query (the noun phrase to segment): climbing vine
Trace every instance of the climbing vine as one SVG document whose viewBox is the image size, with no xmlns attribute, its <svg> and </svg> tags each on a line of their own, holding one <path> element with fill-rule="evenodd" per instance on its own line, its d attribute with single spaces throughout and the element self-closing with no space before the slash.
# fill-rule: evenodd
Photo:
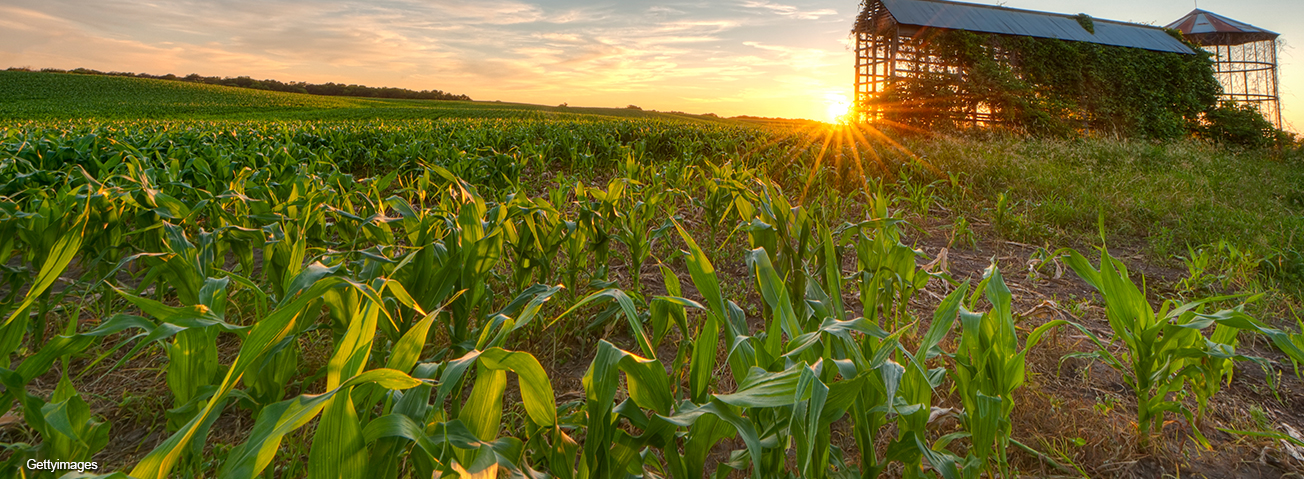
<svg viewBox="0 0 1304 479">
<path fill-rule="evenodd" d="M 1138 137 L 1165 138 L 1183 136 L 1199 130 L 1203 113 L 1215 107 L 1221 88 L 1214 77 L 1210 57 L 1193 44 L 1196 55 L 1189 55 L 1043 38 L 1001 36 L 963 31 L 941 31 L 909 41 L 918 58 L 933 58 L 930 67 L 916 62 L 914 75 L 894 80 L 881 100 L 889 119 L 917 127 L 940 128 L 960 124 L 975 113 L 988 114 L 992 120 L 1033 133 L 1059 135 L 1084 130 L 1098 131 Z"/>
</svg>

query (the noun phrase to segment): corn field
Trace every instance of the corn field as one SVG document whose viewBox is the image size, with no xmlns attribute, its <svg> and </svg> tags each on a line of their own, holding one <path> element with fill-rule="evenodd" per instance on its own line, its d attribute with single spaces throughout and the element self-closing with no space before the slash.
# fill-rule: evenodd
<svg viewBox="0 0 1304 479">
<path fill-rule="evenodd" d="M 1136 277 L 1102 247 L 1094 261 L 1070 249 L 1054 254 L 1104 297 L 1112 338 L 1067 320 L 1017 326 L 1009 287 L 995 263 L 976 284 L 952 279 L 904 239 L 910 226 L 894 209 L 901 201 L 870 182 L 847 189 L 831 181 L 802 186 L 807 162 L 820 144 L 768 128 L 625 119 L 591 120 L 523 118 L 377 122 L 15 121 L 0 129 L 0 385 L 0 410 L 20 421 L 5 437 L 3 472 L 8 477 L 59 477 L 23 468 L 28 460 L 91 461 L 117 437 L 119 426 L 92 412 L 86 391 L 99 378 L 146 362 L 166 384 L 159 443 L 120 470 L 68 472 L 66 477 L 558 478 L 845 477 L 1015 477 L 1010 420 L 1028 352 L 1061 329 L 1091 338 L 1089 358 L 1119 370 L 1136 396 L 1138 434 L 1145 439 L 1168 417 L 1197 423 L 1237 361 L 1270 362 L 1236 351 L 1241 332 L 1262 335 L 1294 361 L 1304 360 L 1304 337 L 1270 327 L 1236 305 L 1255 298 L 1215 297 L 1151 307 Z M 961 398 L 960 429 L 941 436 L 932 420 L 935 399 L 951 391 Z M 923 315 L 911 303 L 930 282 L 950 291 Z M 563 358 L 584 370 L 577 391 L 560 390 Z M 235 417 L 246 421 L 234 444 L 213 440 Z M 737 266 L 746 273 L 726 276 L 717 268 Z M 559 353 L 557 343 L 584 346 Z"/>
</svg>

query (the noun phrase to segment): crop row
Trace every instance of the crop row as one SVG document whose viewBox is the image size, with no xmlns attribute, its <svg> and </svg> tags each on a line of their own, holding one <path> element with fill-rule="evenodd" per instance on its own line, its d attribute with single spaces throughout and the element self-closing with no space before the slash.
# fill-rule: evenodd
<svg viewBox="0 0 1304 479">
<path fill-rule="evenodd" d="M 10 443 L 9 469 L 31 458 L 87 462 L 107 446 L 113 425 L 95 416 L 79 390 L 87 372 L 119 368 L 143 354 L 166 355 L 167 439 L 117 477 L 161 478 L 180 473 L 224 477 L 497 476 L 584 478 L 635 476 L 691 478 L 737 470 L 755 477 L 875 477 L 895 463 L 908 478 L 932 472 L 945 478 L 1008 475 L 1014 393 L 1025 380 L 1025 355 L 1053 328 L 1074 327 L 1097 344 L 1089 355 L 1118 370 L 1136 395 L 1138 432 L 1144 441 L 1168 413 L 1186 416 L 1200 442 L 1199 418 L 1237 360 L 1266 361 L 1236 352 L 1238 333 L 1247 330 L 1264 335 L 1295 361 L 1304 360 L 1304 338 L 1271 328 L 1236 308 L 1207 311 L 1237 298 L 1212 298 L 1153 307 L 1122 264 L 1102 249 L 1097 266 L 1072 250 L 1057 255 L 1104 297 L 1113 343 L 1072 322 L 1052 321 L 1020 335 L 1011 309 L 1012 295 L 995 264 L 975 286 L 925 268 L 923 254 L 903 243 L 903 220 L 890 212 L 888 196 L 872 192 L 796 205 L 751 162 L 772 152 L 751 149 L 766 133 L 635 121 L 567 124 L 509 121 L 478 123 L 426 123 L 419 129 L 379 125 L 166 123 L 76 127 L 63 131 L 26 126 L 7 129 L 0 150 L 0 259 L 6 264 L 0 309 L 0 412 L 16 405 L 32 441 Z M 596 342 L 578 400 L 559 402 L 553 375 L 520 341 L 553 328 L 613 334 Z M 240 414 L 256 418 L 246 437 L 211 464 L 210 435 L 220 417 Z M 929 421 L 933 403 L 949 381 L 961 399 L 961 431 L 939 437 Z M 616 173 L 602 183 L 532 181 L 521 169 L 603 167 Z M 931 281 L 946 283 L 949 293 L 926 319 L 910 308 L 911 298 Z M 327 359 L 319 371 L 299 371 L 313 334 L 329 336 Z M 746 264 L 747 284 L 735 288 L 715 270 L 717 261 Z M 304 456 L 283 453 L 287 436 L 306 430 L 312 439 Z M 54 375 L 58 386 L 49 392 L 29 388 L 35 379 Z M 835 423 L 849 427 L 851 440 L 833 440 Z M 758 308 L 748 312 L 747 294 L 760 296 Z M 702 160 L 737 157 L 738 164 Z"/>
</svg>

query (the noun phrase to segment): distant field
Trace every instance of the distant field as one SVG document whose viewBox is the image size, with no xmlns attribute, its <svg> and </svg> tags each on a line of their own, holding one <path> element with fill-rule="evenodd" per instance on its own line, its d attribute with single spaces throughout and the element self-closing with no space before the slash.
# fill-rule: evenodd
<svg viewBox="0 0 1304 479">
<path fill-rule="evenodd" d="M 130 78 L 0 71 L 0 446 L 0 477 L 18 477 L 30 458 L 98 462 L 100 475 L 118 471 L 137 478 L 372 477 L 656 477 L 1037 477 L 1288 474 L 1304 469 L 1282 445 L 1291 429 L 1304 430 L 1304 321 L 1300 318 L 1304 255 L 1304 164 L 1288 152 L 1231 150 L 1193 140 L 1163 143 L 1099 138 L 1039 139 L 989 132 L 937 135 L 884 133 L 868 126 L 498 103 L 324 97 Z"/>
<path fill-rule="evenodd" d="M 316 120 L 473 118 L 580 118 L 591 115 L 626 118 L 713 120 L 704 116 L 640 111 L 635 109 L 561 107 L 495 102 L 378 99 L 336 97 L 277 92 L 173 81 L 122 77 L 0 70 L 0 119 L 66 119 L 89 118 L 114 119 L 293 119 Z"/>
</svg>

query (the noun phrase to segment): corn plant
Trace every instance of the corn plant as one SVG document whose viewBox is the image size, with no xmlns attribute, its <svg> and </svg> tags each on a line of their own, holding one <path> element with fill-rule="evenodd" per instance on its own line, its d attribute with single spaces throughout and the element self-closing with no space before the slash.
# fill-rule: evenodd
<svg viewBox="0 0 1304 479">
<path fill-rule="evenodd" d="M 794 376 L 793 369 L 810 365 L 813 376 L 804 371 L 795 380 L 793 413 L 826 414 L 835 420 L 851 409 L 865 461 L 863 473 L 876 476 L 882 464 L 873 449 L 873 441 L 887 417 L 895 414 L 901 434 L 894 443 L 905 447 L 890 447 L 882 462 L 904 462 L 908 471 L 918 470 L 919 455 L 913 439 L 924 434 L 932 393 L 942 377 L 942 369 L 927 369 L 925 362 L 941 353 L 937 346 L 952 324 L 961 295 L 954 293 L 940 306 L 932 326 L 914 355 L 903 350 L 897 340 L 909 327 L 888 333 L 866 317 L 847 320 L 840 302 L 842 288 L 838 250 L 831 231 L 823 230 L 821 234 L 823 275 L 805 283 L 808 288 L 802 296 L 810 307 L 797 307 L 787 296 L 780 273 L 769 265 L 769 255 L 759 248 L 748 257 L 755 270 L 763 298 L 770 306 L 771 318 L 764 334 L 755 338 L 753 349 L 758 366 L 788 366 L 771 380 Z M 809 417 L 806 423 L 788 422 L 786 431 L 797 445 L 798 468 L 804 476 L 825 476 L 833 454 L 824 454 L 829 448 L 824 424 Z M 782 452 L 773 450 L 760 460 L 763 467 L 770 470 L 783 463 Z M 753 420 L 775 417 L 761 410 L 752 413 Z M 749 384 L 757 379 L 755 368 L 741 384 Z M 757 430 L 773 430 L 776 426 L 760 421 Z M 805 393 L 810 392 L 810 403 L 802 404 Z M 825 293 L 819 285 L 822 281 L 829 292 Z M 789 342 L 776 339 L 787 335 Z M 839 374 L 845 381 L 833 381 Z M 814 402 L 820 395 L 824 404 Z M 776 438 L 784 444 L 784 434 Z M 828 368 L 829 362 L 839 367 Z M 802 273 L 790 270 L 789 275 Z"/>
<path fill-rule="evenodd" d="M 906 308 L 913 294 L 924 287 L 932 276 L 918 267 L 916 261 L 923 253 L 901 243 L 900 225 L 904 221 L 889 214 L 887 196 L 881 194 L 870 197 L 869 204 L 872 208 L 871 220 L 861 229 L 855 245 L 857 258 L 859 295 L 867 317 L 872 317 L 887 329 L 891 330 L 899 327 L 903 321 Z"/>
<path fill-rule="evenodd" d="M 507 227 L 507 242 L 511 247 L 515 263 L 513 270 L 514 282 L 517 290 L 522 290 L 532 283 L 550 283 L 555 269 L 554 262 L 570 231 L 561 214 L 548 200 L 541 198 L 532 199 L 522 196 L 511 198 L 507 203 L 516 210 L 508 216 L 519 219 Z"/>
<path fill-rule="evenodd" d="M 47 459 L 72 462 L 90 462 L 93 456 L 108 444 L 111 424 L 93 417 L 88 405 L 74 389 L 66 372 L 61 375 L 58 383 L 48 402 L 38 397 L 24 393 L 21 401 L 25 423 L 40 434 L 43 440 L 38 446 L 19 444 L 11 445 L 14 459 L 30 458 L 40 460 Z"/>
<path fill-rule="evenodd" d="M 44 227 L 39 242 L 29 239 L 27 255 L 41 264 L 39 271 L 31 279 L 31 286 L 24 295 L 22 301 L 14 308 L 12 302 L 5 302 L 7 315 L 0 327 L 0 367 L 9 367 L 10 355 L 22 345 L 30 323 L 30 309 L 39 302 L 36 317 L 43 319 L 49 308 L 49 295 L 51 286 L 66 269 L 81 248 L 87 216 L 83 213 L 69 218 L 53 218 L 52 224 Z M 44 320 L 40 319 L 34 326 L 34 344 L 41 344 L 44 328 Z M 5 259 L 15 251 L 10 241 L 5 247 Z M 30 221 L 38 221 L 40 213 L 31 216 L 23 215 Z M 71 225 L 65 229 L 59 224 L 70 219 Z M 14 297 L 20 289 L 15 286 L 10 293 Z M 52 214 L 48 209 L 44 214 Z M 48 219 L 40 223 L 52 222 Z"/>
<path fill-rule="evenodd" d="M 970 443 L 969 456 L 974 460 L 958 460 L 943 453 L 936 453 L 943 463 L 934 463 L 946 477 L 966 476 L 975 477 L 984 469 L 992 478 L 998 473 L 1003 477 L 1012 477 L 1006 458 L 1012 426 L 1009 418 L 1015 406 L 1013 393 L 1024 382 L 1026 355 L 1049 329 L 1067 323 L 1062 320 L 1051 321 L 1036 328 L 1027 336 L 1024 347 L 1020 350 L 1011 308 L 1012 296 L 997 266 L 994 262 L 985 272 L 983 280 L 977 289 L 983 291 L 992 309 L 984 313 L 971 312 L 978 297 L 976 292 L 969 305 L 960 311 L 961 337 L 958 349 L 950 355 L 956 366 L 951 374 L 964 407 L 962 418 Z M 967 283 L 959 289 L 967 290 Z"/>
<path fill-rule="evenodd" d="M 1126 266 L 1102 248 L 1099 270 L 1080 254 L 1069 249 L 1065 260 L 1080 277 L 1104 296 L 1107 319 L 1116 339 L 1122 342 L 1124 350 L 1118 355 L 1093 334 L 1079 326 L 1097 346 L 1097 351 L 1075 355 L 1101 360 L 1118 371 L 1136 396 L 1138 439 L 1143 447 L 1148 446 L 1151 434 L 1158 429 L 1166 413 L 1180 414 L 1195 426 L 1195 415 L 1179 399 L 1189 380 L 1197 384 L 1193 390 L 1202 408 L 1229 370 L 1226 360 L 1250 359 L 1235 353 L 1235 330 L 1252 330 L 1267 335 L 1280 347 L 1287 344 L 1285 334 L 1264 325 L 1243 311 L 1244 304 L 1212 313 L 1203 311 L 1211 303 L 1241 298 L 1234 296 L 1211 297 L 1185 303 L 1174 300 L 1164 301 L 1158 311 L 1152 309 L 1143 290 L 1130 280 Z M 1192 432 L 1199 443 L 1208 447 L 1207 441 L 1197 427 L 1192 427 Z M 1211 326 L 1223 328 L 1206 337 L 1203 331 Z"/>
<path fill-rule="evenodd" d="M 445 235 L 442 239 L 431 232 L 417 238 L 428 243 L 415 245 L 420 249 L 407 257 L 400 264 L 413 263 L 411 267 L 403 267 L 401 273 L 396 271 L 396 279 L 425 310 L 432 310 L 457 291 L 464 291 L 448 308 L 450 319 L 445 325 L 454 354 L 471 350 L 475 341 L 473 332 L 486 312 L 481 307 L 492 303 L 493 292 L 488 281 L 490 273 L 502 258 L 509 227 L 508 208 L 502 204 L 490 205 L 478 193 L 475 187 L 441 169 L 434 170 L 447 180 L 449 193 L 441 204 Z M 399 210 L 408 210 L 413 217 L 418 214 L 408 206 Z M 427 223 L 422 230 L 429 232 L 434 225 Z"/>
<path fill-rule="evenodd" d="M 640 292 L 642 282 L 641 275 L 642 267 L 652 253 L 653 244 L 670 227 L 670 223 L 663 219 L 665 215 L 662 205 L 673 195 L 673 191 L 660 188 L 644 188 L 640 191 L 642 200 L 633 199 L 634 195 L 627 195 L 609 213 L 608 221 L 615 226 L 614 238 L 626 247 L 629 257 L 629 272 L 633 292 Z M 634 187 L 642 186 L 635 182 Z"/>
<path fill-rule="evenodd" d="M 585 378 L 588 418 L 587 437 L 576 477 L 610 477 L 612 473 L 639 474 L 656 471 L 675 477 L 701 477 L 707 450 L 721 438 L 737 434 L 748 447 L 734 454 L 741 467 L 750 462 L 754 477 L 775 477 L 783 470 L 790 441 L 796 442 L 797 468 L 807 477 L 824 477 L 830 463 L 828 424 L 843 416 L 854 402 L 854 391 L 865 383 L 858 375 L 829 384 L 840 372 L 820 360 L 820 339 L 835 333 L 849 339 L 851 331 L 877 333 L 867 321 L 832 322 L 828 328 L 806 334 L 798 332 L 791 343 L 769 340 L 784 333 L 751 337 L 736 306 L 723 302 L 711 264 L 692 239 L 679 230 L 689 248 L 689 270 L 708 307 L 683 298 L 657 298 L 676 305 L 706 310 L 707 319 L 692 345 L 686 401 L 674 402 L 663 364 L 649 353 L 653 351 L 639 324 L 640 315 L 629 311 L 626 315 L 644 356 L 632 354 L 601 341 L 598 355 Z M 793 306 L 762 248 L 750 254 L 776 315 L 766 330 L 773 332 L 792 329 L 797 322 L 788 316 Z M 713 393 L 711 376 L 722 322 L 725 329 L 741 333 L 733 336 L 728 361 L 740 384 L 732 393 Z M 619 372 L 624 372 L 631 400 L 612 408 Z M 610 427 L 622 418 L 639 427 L 637 434 Z M 687 428 L 681 454 L 674 438 L 679 428 Z M 664 462 L 652 460 L 645 452 L 659 448 Z M 601 294 L 619 299 L 623 296 L 609 292 Z M 815 365 L 797 358 L 814 358 Z"/>
<path fill-rule="evenodd" d="M 614 216 L 615 206 L 624 192 L 626 182 L 614 177 L 608 184 L 606 190 L 595 188 L 587 188 L 578 183 L 576 196 L 579 206 L 576 220 L 584 232 L 576 237 L 587 240 L 568 249 L 569 253 L 582 254 L 593 253 L 589 262 L 594 269 L 589 275 L 589 288 L 604 288 L 615 284 L 608 281 L 610 248 L 613 235 L 609 219 Z M 575 250 L 579 246 L 583 247 L 583 253 Z"/>
<path fill-rule="evenodd" d="M 963 288 L 954 291 L 944 299 L 935 312 L 928 330 L 921 339 L 918 347 L 913 353 L 900 349 L 896 353 L 899 362 L 903 362 L 897 397 L 893 397 L 895 410 L 898 435 L 888 448 L 887 459 L 900 461 L 905 466 L 904 477 L 922 477 L 921 459 L 932 451 L 925 443 L 934 390 L 941 386 L 947 372 L 944 367 L 930 368 L 928 362 L 942 354 L 939 345 L 955 324 L 964 292 Z M 936 462 L 930 456 L 930 463 Z"/>
<path fill-rule="evenodd" d="M 707 164 L 709 171 L 701 177 L 704 194 L 693 196 L 692 203 L 704 214 L 710 236 L 711 244 L 720 244 L 718 233 L 720 226 L 741 207 L 745 208 L 755 200 L 755 196 L 747 186 L 753 180 L 750 169 L 737 167 L 733 162 L 726 162 L 721 165 Z"/>
<path fill-rule="evenodd" d="M 23 260 L 33 265 L 40 264 L 40 269 L 21 304 L 9 314 L 1 327 L 5 330 L 0 333 L 0 363 L 7 363 L 9 354 L 21 344 L 24 335 L 30 324 L 33 344 L 43 344 L 46 327 L 46 318 L 52 306 L 51 300 L 53 283 L 82 248 L 90 213 L 89 199 L 79 201 L 74 197 L 77 191 L 65 183 L 59 190 L 52 192 L 37 190 L 30 193 L 38 198 L 30 199 L 30 213 L 14 212 L 20 226 L 14 231 L 25 248 L 17 250 L 23 252 Z M 38 307 L 34 314 L 29 314 L 32 306 Z"/>
<path fill-rule="evenodd" d="M 564 246 L 565 258 L 565 263 L 562 280 L 573 300 L 578 295 L 587 292 L 587 288 L 582 288 L 580 282 L 581 273 L 587 269 L 590 263 L 589 246 L 592 239 L 595 234 L 595 221 L 598 220 L 582 200 L 584 190 L 582 184 L 577 182 L 574 186 L 572 195 L 575 199 L 573 203 L 577 205 L 574 218 L 562 220 L 566 230 Z"/>
<path fill-rule="evenodd" d="M 806 274 L 801 274 L 810 258 L 814 239 L 814 223 L 807 209 L 800 206 L 793 207 L 774 183 L 761 182 L 762 193 L 753 208 L 750 203 L 740 203 L 739 213 L 744 222 L 740 229 L 747 232 L 751 248 L 763 248 L 769 258 L 769 263 L 790 273 L 785 282 L 786 294 L 792 298 L 802 298 L 806 290 Z"/>
</svg>

